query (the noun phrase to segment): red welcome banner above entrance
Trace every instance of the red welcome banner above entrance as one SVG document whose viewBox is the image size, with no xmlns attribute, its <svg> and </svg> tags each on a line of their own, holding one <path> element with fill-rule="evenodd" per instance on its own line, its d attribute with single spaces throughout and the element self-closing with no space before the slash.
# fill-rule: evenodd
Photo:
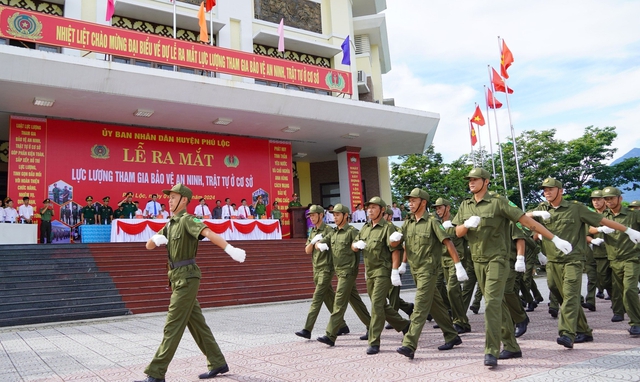
<svg viewBox="0 0 640 382">
<path fill-rule="evenodd" d="M 199 69 L 269 81 L 297 85 L 352 95 L 351 84 L 351 73 L 332 69 L 207 45 L 200 44 L 107 26 L 4 6 L 0 6 L 0 37 L 114 55 L 159 63 Z"/>
</svg>

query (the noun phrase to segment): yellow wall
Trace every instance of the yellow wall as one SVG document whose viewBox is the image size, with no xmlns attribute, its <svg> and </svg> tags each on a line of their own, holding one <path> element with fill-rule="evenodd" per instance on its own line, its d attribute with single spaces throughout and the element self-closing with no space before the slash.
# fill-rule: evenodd
<svg viewBox="0 0 640 382">
<path fill-rule="evenodd" d="M 392 199 L 391 189 L 390 182 L 390 177 L 389 162 L 387 157 L 378 157 L 378 173 L 379 179 L 380 195 L 382 199 L 391 203 Z"/>
<path fill-rule="evenodd" d="M 371 62 L 372 70 L 370 74 L 372 81 L 374 90 L 373 99 L 378 100 L 382 102 L 383 98 L 382 80 L 380 62 L 379 49 L 377 45 L 372 45 L 370 55 L 371 53 Z"/>
<path fill-rule="evenodd" d="M 299 198 L 302 205 L 305 206 L 310 203 L 312 203 L 311 182 L 310 163 L 306 162 L 296 162 L 296 169 L 298 174 L 299 190 Z"/>
</svg>

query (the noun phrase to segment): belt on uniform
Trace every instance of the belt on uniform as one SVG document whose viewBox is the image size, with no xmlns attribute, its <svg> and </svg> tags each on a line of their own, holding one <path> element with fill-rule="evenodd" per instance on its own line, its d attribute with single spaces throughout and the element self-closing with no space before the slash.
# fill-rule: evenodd
<svg viewBox="0 0 640 382">
<path fill-rule="evenodd" d="M 170 269 L 174 269 L 180 267 L 193 264 L 197 264 L 196 263 L 195 259 L 190 259 L 188 260 L 187 260 L 176 262 L 175 263 L 169 262 L 169 265 Z"/>
</svg>

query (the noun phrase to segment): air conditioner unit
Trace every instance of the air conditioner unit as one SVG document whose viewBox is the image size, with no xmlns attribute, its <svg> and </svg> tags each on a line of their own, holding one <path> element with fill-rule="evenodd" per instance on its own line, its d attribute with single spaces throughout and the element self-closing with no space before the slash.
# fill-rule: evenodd
<svg viewBox="0 0 640 382">
<path fill-rule="evenodd" d="M 357 77 L 358 93 L 361 94 L 369 93 L 370 91 L 367 84 L 367 75 L 364 71 L 360 70 L 358 71 L 357 72 Z"/>
</svg>

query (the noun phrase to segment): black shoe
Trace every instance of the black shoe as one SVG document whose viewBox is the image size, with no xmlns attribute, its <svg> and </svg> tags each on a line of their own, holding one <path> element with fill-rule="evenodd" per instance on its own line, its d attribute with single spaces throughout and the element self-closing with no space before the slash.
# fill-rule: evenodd
<svg viewBox="0 0 640 382">
<path fill-rule="evenodd" d="M 527 330 L 528 324 L 530 321 L 528 315 L 525 320 L 517 324 L 516 323 L 515 336 L 517 338 L 525 334 Z"/>
<path fill-rule="evenodd" d="M 498 358 L 500 359 L 504 359 L 521 358 L 522 356 L 522 352 L 520 351 L 513 352 L 506 350 L 502 350 L 500 353 Z"/>
<path fill-rule="evenodd" d="M 320 336 L 322 337 L 318 337 L 317 340 L 318 341 L 325 344 L 333 347 L 334 345 L 335 347 L 335 342 L 330 339 L 329 337 L 325 336 Z"/>
<path fill-rule="evenodd" d="M 434 319 L 433 318 L 431 314 L 429 313 L 427 317 L 427 321 L 430 322 Z"/>
<path fill-rule="evenodd" d="M 490 354 L 485 354 L 484 360 L 484 364 L 485 366 L 494 367 L 498 365 L 498 363 L 496 357 Z"/>
<path fill-rule="evenodd" d="M 537 298 L 535 300 L 536 303 L 540 303 L 544 301 L 545 300 L 541 297 Z"/>
<path fill-rule="evenodd" d="M 434 325 L 433 326 L 434 329 L 438 329 L 441 327 L 437 324 L 436 324 Z"/>
<path fill-rule="evenodd" d="M 227 364 L 226 364 L 218 368 L 214 369 L 213 369 L 205 373 L 199 375 L 199 379 L 207 379 L 212 378 L 218 375 L 219 374 L 223 374 L 229 371 L 229 368 Z"/>
<path fill-rule="evenodd" d="M 552 317 L 553 318 L 557 318 L 558 316 L 558 310 L 553 308 L 549 308 L 548 311 L 548 312 Z"/>
<path fill-rule="evenodd" d="M 393 329 L 393 326 L 391 324 L 387 324 L 385 327 L 385 329 Z"/>
<path fill-rule="evenodd" d="M 141 381 L 133 381 L 136 382 L 165 382 L 165 379 L 160 379 L 149 376 L 147 376 L 147 378 Z"/>
<path fill-rule="evenodd" d="M 533 312 L 538 305 L 538 303 L 534 301 L 531 302 L 527 304 L 527 309 L 526 307 L 525 312 Z"/>
<path fill-rule="evenodd" d="M 365 334 L 359 337 L 360 340 L 368 340 L 368 336 L 369 332 L 368 329 Z"/>
<path fill-rule="evenodd" d="M 379 346 L 369 346 L 366 351 L 366 354 L 371 355 L 380 353 L 379 352 Z"/>
<path fill-rule="evenodd" d="M 469 308 L 474 314 L 478 314 L 479 310 L 479 307 L 474 306 L 470 306 L 470 308 Z"/>
<path fill-rule="evenodd" d="M 595 296 L 600 299 L 604 299 L 604 293 L 600 291 L 601 292 L 596 293 L 596 295 Z"/>
<path fill-rule="evenodd" d="M 396 351 L 401 354 L 410 359 L 414 359 L 415 351 L 410 349 L 410 348 L 403 346 L 398 348 L 397 349 Z"/>
<path fill-rule="evenodd" d="M 412 314 L 414 309 L 414 303 L 410 303 L 409 305 L 410 305 L 409 309 L 406 311 L 405 312 L 410 318 Z"/>
<path fill-rule="evenodd" d="M 305 329 L 303 329 L 295 333 L 295 335 L 308 339 L 312 338 L 311 337 L 311 332 Z"/>
<path fill-rule="evenodd" d="M 337 333 L 338 337 L 339 336 L 351 333 L 350 332 L 350 330 L 348 326 L 346 326 L 344 327 L 339 329 Z"/>
<path fill-rule="evenodd" d="M 439 346 L 438 349 L 438 350 L 442 351 L 449 350 L 453 349 L 454 346 L 462 344 L 462 341 L 460 337 L 458 336 L 451 341 Z"/>
<path fill-rule="evenodd" d="M 596 306 L 593 304 L 586 302 L 584 302 L 580 305 L 584 308 L 589 310 L 590 311 L 596 311 Z"/>
<path fill-rule="evenodd" d="M 615 313 L 611 319 L 612 322 L 620 322 L 624 320 L 624 316 L 616 314 Z"/>
<path fill-rule="evenodd" d="M 593 341 L 593 336 L 584 334 L 582 333 L 578 333 L 575 338 L 574 341 L 574 343 L 578 343 L 591 342 Z"/>
<path fill-rule="evenodd" d="M 640 335 L 640 326 L 631 326 L 628 331 L 629 331 L 630 335 Z"/>
<path fill-rule="evenodd" d="M 403 335 L 406 335 L 409 330 L 411 323 L 412 322 L 409 322 L 402 331 Z"/>
<path fill-rule="evenodd" d="M 573 342 L 569 337 L 565 336 L 562 336 L 557 338 L 557 343 L 564 346 L 566 348 L 573 348 Z"/>
<path fill-rule="evenodd" d="M 470 327 L 465 328 L 460 325 L 456 324 L 454 324 L 454 328 L 457 332 L 459 334 L 468 333 L 466 332 L 471 332 L 471 331 Z"/>
</svg>

